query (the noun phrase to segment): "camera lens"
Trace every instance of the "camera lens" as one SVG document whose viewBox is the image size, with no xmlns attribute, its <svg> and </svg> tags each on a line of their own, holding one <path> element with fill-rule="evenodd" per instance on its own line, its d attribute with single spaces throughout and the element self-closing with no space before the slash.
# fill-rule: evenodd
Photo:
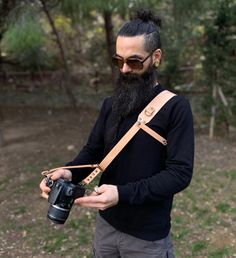
<svg viewBox="0 0 236 258">
<path fill-rule="evenodd" d="M 53 223 L 58 224 L 64 224 L 69 215 L 70 211 L 69 209 L 65 209 L 55 205 L 50 205 L 47 216 Z"/>
<path fill-rule="evenodd" d="M 46 185 L 51 188 L 52 188 L 52 187 L 54 183 L 54 181 L 49 177 L 47 178 L 46 179 Z"/>
</svg>

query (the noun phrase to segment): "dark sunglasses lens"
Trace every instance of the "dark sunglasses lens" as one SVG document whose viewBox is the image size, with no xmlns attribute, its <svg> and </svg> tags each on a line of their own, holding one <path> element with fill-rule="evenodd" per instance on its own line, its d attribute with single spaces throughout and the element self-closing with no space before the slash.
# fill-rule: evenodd
<svg viewBox="0 0 236 258">
<path fill-rule="evenodd" d="M 126 62 L 127 65 L 132 69 L 139 69 L 139 70 L 143 68 L 143 66 L 142 61 L 134 59 L 128 59 Z M 124 65 L 124 60 L 120 58 L 116 57 L 113 57 L 112 60 L 114 65 L 118 67 L 120 69 L 122 69 Z"/>
<path fill-rule="evenodd" d="M 122 59 L 115 57 L 113 57 L 112 60 L 114 65 L 120 68 L 121 70 L 122 66 L 123 68 L 124 62 Z"/>
<path fill-rule="evenodd" d="M 142 69 L 143 67 L 143 65 L 141 61 L 140 60 L 128 59 L 126 62 L 128 66 L 132 69 Z"/>
</svg>

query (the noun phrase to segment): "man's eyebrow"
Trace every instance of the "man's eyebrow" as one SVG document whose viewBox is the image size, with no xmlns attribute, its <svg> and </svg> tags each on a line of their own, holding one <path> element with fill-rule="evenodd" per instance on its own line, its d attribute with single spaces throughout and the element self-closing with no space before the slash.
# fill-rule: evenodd
<svg viewBox="0 0 236 258">
<path fill-rule="evenodd" d="M 137 54 L 133 54 L 135 55 L 132 55 L 125 59 L 134 58 L 143 59 L 143 56 Z M 123 57 L 116 53 L 115 56 L 119 57 L 123 59 Z"/>
<path fill-rule="evenodd" d="M 133 55 L 128 58 L 134 58 L 143 59 L 143 56 L 139 55 L 135 54 L 137 55 Z"/>
</svg>

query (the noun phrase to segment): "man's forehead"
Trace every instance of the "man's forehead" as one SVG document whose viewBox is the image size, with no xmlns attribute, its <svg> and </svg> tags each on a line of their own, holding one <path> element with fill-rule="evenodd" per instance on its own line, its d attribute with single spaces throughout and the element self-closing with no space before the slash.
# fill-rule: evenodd
<svg viewBox="0 0 236 258">
<path fill-rule="evenodd" d="M 144 35 L 141 35 L 137 36 L 119 36 L 117 37 L 116 46 L 116 53 L 121 56 L 123 57 L 127 57 L 135 55 L 144 55 L 147 53 L 144 46 L 145 40 Z"/>
</svg>

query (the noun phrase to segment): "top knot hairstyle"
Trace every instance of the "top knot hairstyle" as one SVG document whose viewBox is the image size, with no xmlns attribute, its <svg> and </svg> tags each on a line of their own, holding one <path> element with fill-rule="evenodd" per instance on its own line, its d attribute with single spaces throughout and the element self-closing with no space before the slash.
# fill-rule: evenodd
<svg viewBox="0 0 236 258">
<path fill-rule="evenodd" d="M 161 19 L 153 14 L 150 10 L 145 10 L 141 9 L 143 10 L 138 10 L 136 14 L 129 22 L 125 23 L 118 33 L 118 36 L 126 36 L 128 37 L 144 35 L 145 39 L 145 48 L 147 52 L 151 52 L 157 49 L 161 49 L 160 29 L 161 27 Z"/>
<path fill-rule="evenodd" d="M 140 9 L 142 10 L 138 10 L 136 14 L 132 20 L 136 19 L 140 19 L 142 22 L 146 23 L 150 22 L 150 23 L 152 22 L 154 26 L 156 26 L 160 28 L 161 26 L 161 19 L 153 14 L 150 10 L 146 10 Z"/>
</svg>

